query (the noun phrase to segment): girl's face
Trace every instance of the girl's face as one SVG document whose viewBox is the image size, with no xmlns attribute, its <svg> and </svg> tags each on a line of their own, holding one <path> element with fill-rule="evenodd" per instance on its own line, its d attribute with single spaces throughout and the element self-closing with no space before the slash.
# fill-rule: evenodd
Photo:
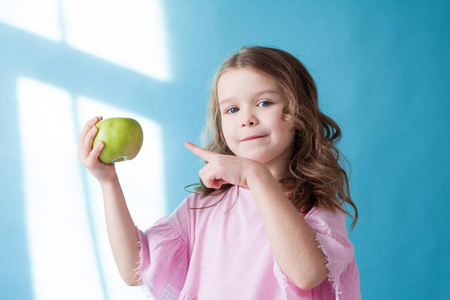
<svg viewBox="0 0 450 300">
<path fill-rule="evenodd" d="M 263 73 L 246 68 L 230 69 L 222 74 L 218 82 L 218 98 L 224 136 L 227 144 L 231 151 L 237 156 L 254 160 L 266 165 L 271 171 L 274 176 L 279 178 L 285 174 L 293 148 L 294 131 L 288 123 L 283 118 L 283 110 L 287 102 L 281 89 L 275 81 Z"/>
</svg>

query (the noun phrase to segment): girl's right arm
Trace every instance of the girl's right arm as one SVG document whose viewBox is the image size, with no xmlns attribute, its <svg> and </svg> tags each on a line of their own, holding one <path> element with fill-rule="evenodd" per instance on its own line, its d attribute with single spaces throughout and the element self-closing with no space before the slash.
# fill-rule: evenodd
<svg viewBox="0 0 450 300">
<path fill-rule="evenodd" d="M 114 258 L 120 273 L 124 281 L 129 285 L 137 285 L 137 280 L 135 276 L 137 265 L 140 259 L 139 255 L 140 249 L 138 243 L 138 234 L 135 226 L 128 209 L 125 199 L 115 168 L 114 164 L 108 165 L 101 162 L 98 157 L 104 146 L 103 142 L 98 143 L 96 147 L 92 148 L 93 141 L 98 131 L 96 125 L 103 117 L 95 117 L 86 123 L 80 134 L 78 153 L 78 158 L 82 163 L 100 183 L 104 199 L 105 215 L 108 235 Z"/>
</svg>

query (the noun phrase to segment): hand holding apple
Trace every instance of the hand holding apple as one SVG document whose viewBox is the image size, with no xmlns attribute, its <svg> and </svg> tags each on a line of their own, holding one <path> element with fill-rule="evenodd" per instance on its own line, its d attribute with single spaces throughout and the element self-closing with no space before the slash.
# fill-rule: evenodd
<svg viewBox="0 0 450 300">
<path fill-rule="evenodd" d="M 127 160 L 130 160 L 136 157 L 142 147 L 143 139 L 143 131 L 141 126 L 136 120 L 129 118 L 111 118 L 100 121 L 96 125 L 98 132 L 94 139 L 92 147 L 93 149 L 101 140 L 104 144 L 104 147 L 99 156 L 99 160 L 106 164 L 110 164 Z"/>
<path fill-rule="evenodd" d="M 100 142 L 96 144 L 96 147 L 92 148 L 93 141 L 99 129 L 95 126 L 98 122 L 102 120 L 102 117 L 95 117 L 86 123 L 80 133 L 79 140 L 79 145 L 77 155 L 78 158 L 81 162 L 91 173 L 99 182 L 108 182 L 112 180 L 117 177 L 114 164 L 105 164 L 98 159 L 98 158 L 104 147 L 104 143 Z"/>
</svg>

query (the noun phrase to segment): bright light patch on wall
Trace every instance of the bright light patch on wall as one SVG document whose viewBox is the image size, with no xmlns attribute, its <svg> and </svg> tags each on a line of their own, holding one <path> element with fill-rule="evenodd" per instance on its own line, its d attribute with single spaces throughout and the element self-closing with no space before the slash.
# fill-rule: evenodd
<svg viewBox="0 0 450 300">
<path fill-rule="evenodd" d="M 34 293 L 34 299 L 145 299 L 145 295 L 140 288 L 130 288 L 123 283 L 115 265 L 110 248 L 105 225 L 103 203 L 98 184 L 88 172 L 83 171 L 76 157 L 80 127 L 94 115 L 133 117 L 140 122 L 144 130 L 144 144 L 141 152 L 135 160 L 116 164 L 131 213 L 136 223 L 143 230 L 166 213 L 165 207 L 162 141 L 160 127 L 146 118 L 85 98 L 72 99 L 70 94 L 63 90 L 29 78 L 21 77 L 17 83 L 17 95 L 19 107 L 20 135 L 23 162 L 25 209 L 28 243 L 31 263 L 30 267 Z"/>
<path fill-rule="evenodd" d="M 75 123 L 70 95 L 64 91 L 27 78 L 18 78 L 18 94 L 20 129 L 25 200 L 25 211 L 34 295 L 34 299 L 101 299 L 100 279 L 92 244 L 83 194 L 83 188 L 79 168 L 75 159 L 76 153 Z"/>
<path fill-rule="evenodd" d="M 171 78 L 163 10 L 161 6 L 161 0 L 41 0 L 37 1 L 29 0 L 15 0 L 13 1 L 0 1 L 0 21 L 7 24 L 51 40 L 67 42 L 69 46 L 161 81 L 167 81 Z"/>
<path fill-rule="evenodd" d="M 136 158 L 130 161 L 116 163 L 116 167 L 127 202 L 128 207 L 135 223 L 142 231 L 149 227 L 166 213 L 166 205 L 164 187 L 162 131 L 158 124 L 140 115 L 114 107 L 86 97 L 79 97 L 77 101 L 80 129 L 92 117 L 102 115 L 104 119 L 112 117 L 127 117 L 135 119 L 141 124 L 144 134 L 144 141 L 140 152 Z M 109 294 L 111 299 L 140 299 L 143 295 L 142 290 L 125 286 L 117 270 L 108 241 L 101 190 L 95 178 L 88 174 L 88 188 L 95 220 L 96 235 L 99 242 L 99 249 Z"/>
<path fill-rule="evenodd" d="M 170 79 L 167 42 L 162 8 L 159 0 L 83 0 L 61 0 L 66 40 L 68 44 L 78 49 L 162 81 L 166 81 Z"/>
<path fill-rule="evenodd" d="M 37 1 L 33 0 L 16 0 L 12 1 L 0 1 L 0 21 L 7 24 L 21 29 L 51 40 L 58 41 L 62 39 L 59 21 L 58 0 L 41 0 Z"/>
<path fill-rule="evenodd" d="M 124 191 L 130 211 L 136 224 L 142 227 L 149 227 L 166 212 L 166 205 L 164 187 L 163 157 L 162 138 L 162 130 L 158 124 L 143 116 L 105 104 L 95 100 L 84 97 L 79 97 L 77 101 L 80 129 L 92 117 L 102 115 L 104 119 L 115 117 L 125 117 L 132 118 L 138 121 L 143 128 L 144 136 L 144 141 L 141 150 L 136 158 L 132 160 L 118 163 L 115 166 L 120 178 L 122 187 Z M 90 190 L 92 194 L 92 199 L 101 199 L 101 191 L 97 182 L 93 176 L 89 176 L 89 182 L 93 184 Z M 99 203 L 98 209 L 101 216 L 103 211 L 103 205 L 101 201 L 94 200 L 93 203 Z M 104 226 L 103 220 L 98 226 Z"/>
</svg>

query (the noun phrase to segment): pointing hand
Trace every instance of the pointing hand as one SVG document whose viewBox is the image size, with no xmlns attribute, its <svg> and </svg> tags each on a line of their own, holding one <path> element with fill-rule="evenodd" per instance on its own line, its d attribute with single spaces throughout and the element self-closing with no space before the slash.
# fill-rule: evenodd
<svg viewBox="0 0 450 300">
<path fill-rule="evenodd" d="M 222 185 L 227 183 L 243 187 L 248 188 L 247 180 L 251 174 L 254 174 L 255 170 L 262 166 L 262 165 L 253 160 L 242 158 L 232 155 L 225 155 L 216 153 L 197 146 L 189 142 L 185 142 L 185 147 L 208 163 L 199 171 L 199 175 L 206 187 L 210 188 L 219 189 Z"/>
</svg>

